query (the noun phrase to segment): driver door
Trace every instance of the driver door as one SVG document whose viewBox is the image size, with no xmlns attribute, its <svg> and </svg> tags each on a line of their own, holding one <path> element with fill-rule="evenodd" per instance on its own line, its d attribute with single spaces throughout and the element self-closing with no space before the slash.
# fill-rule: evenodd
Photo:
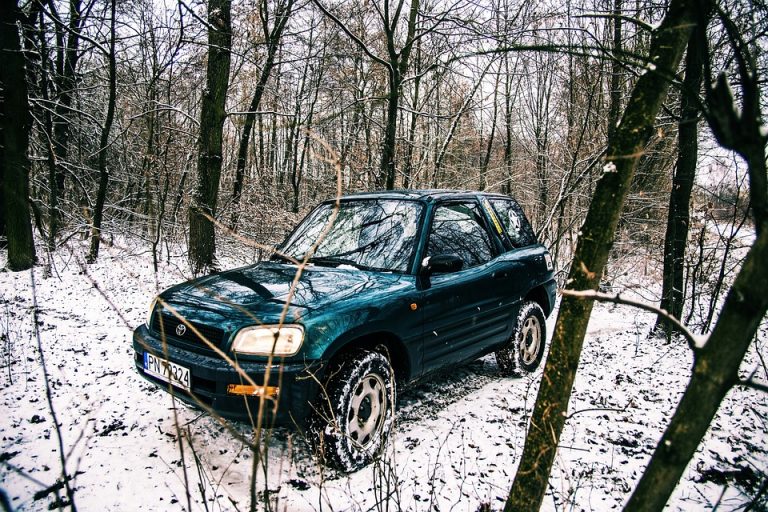
<svg viewBox="0 0 768 512">
<path fill-rule="evenodd" d="M 430 276 L 421 297 L 423 317 L 423 369 L 425 373 L 453 364 L 472 359 L 505 340 L 510 319 L 510 309 L 503 299 L 504 293 L 497 278 L 495 259 L 501 251 L 488 231 L 486 219 L 477 201 L 466 201 L 440 204 L 435 207 L 425 255 L 431 257 L 441 254 L 454 254 L 459 256 L 464 264 L 460 271 L 442 274 L 437 273 Z"/>
</svg>

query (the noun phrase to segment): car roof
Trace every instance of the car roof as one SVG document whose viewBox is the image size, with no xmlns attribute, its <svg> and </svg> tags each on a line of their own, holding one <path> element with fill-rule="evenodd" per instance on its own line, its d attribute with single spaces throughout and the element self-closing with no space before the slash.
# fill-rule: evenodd
<svg viewBox="0 0 768 512">
<path fill-rule="evenodd" d="M 418 190 L 393 190 L 381 191 L 361 192 L 345 195 L 340 198 L 342 201 L 346 200 L 369 199 L 404 199 L 430 201 L 450 199 L 473 198 L 479 195 L 490 197 L 509 197 L 502 194 L 465 190 L 437 189 L 420 189 Z"/>
</svg>

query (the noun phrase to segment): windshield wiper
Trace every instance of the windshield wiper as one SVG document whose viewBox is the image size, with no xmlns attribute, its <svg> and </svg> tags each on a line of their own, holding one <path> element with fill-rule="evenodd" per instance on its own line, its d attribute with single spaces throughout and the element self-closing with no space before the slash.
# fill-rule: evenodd
<svg viewBox="0 0 768 512">
<path fill-rule="evenodd" d="M 372 270 L 372 267 L 369 267 L 356 262 L 352 260 L 336 256 L 322 256 L 320 257 L 313 257 L 309 259 L 309 262 L 317 265 L 324 266 L 330 266 L 349 265 L 362 270 Z"/>
</svg>

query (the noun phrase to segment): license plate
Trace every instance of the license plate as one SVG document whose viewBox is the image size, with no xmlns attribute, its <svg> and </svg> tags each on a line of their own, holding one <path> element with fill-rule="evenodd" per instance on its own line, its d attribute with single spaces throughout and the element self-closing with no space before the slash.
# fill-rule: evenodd
<svg viewBox="0 0 768 512">
<path fill-rule="evenodd" d="M 189 391 L 191 379 L 189 369 L 175 363 L 155 356 L 148 352 L 144 353 L 144 369 L 146 373 L 157 378 L 187 391 Z"/>
</svg>

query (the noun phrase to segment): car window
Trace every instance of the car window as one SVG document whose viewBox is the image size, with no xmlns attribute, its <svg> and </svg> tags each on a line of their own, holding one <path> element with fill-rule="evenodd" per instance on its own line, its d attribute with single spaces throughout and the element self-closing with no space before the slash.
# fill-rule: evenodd
<svg viewBox="0 0 768 512">
<path fill-rule="evenodd" d="M 514 247 L 523 247 L 537 243 L 535 235 L 521 207 L 515 201 L 511 200 L 494 199 L 490 201 L 498 214 L 507 231 L 509 237 Z"/>
<path fill-rule="evenodd" d="M 349 264 L 378 270 L 407 271 L 414 249 L 422 204 L 411 201 L 389 200 L 354 200 L 342 202 L 335 217 L 332 216 L 336 207 L 332 204 L 324 204 L 307 217 L 283 246 L 282 253 L 300 260 L 319 241 L 313 253 L 311 262 L 330 264 Z M 332 226 L 327 225 L 333 219 Z"/>
<path fill-rule="evenodd" d="M 493 250 L 491 240 L 482 220 L 482 215 L 478 205 L 474 203 L 458 203 L 438 206 L 435 211 L 428 244 L 427 256 L 434 256 L 440 254 L 457 254 L 464 262 L 463 268 L 469 268 L 489 261 L 493 256 Z"/>
</svg>

